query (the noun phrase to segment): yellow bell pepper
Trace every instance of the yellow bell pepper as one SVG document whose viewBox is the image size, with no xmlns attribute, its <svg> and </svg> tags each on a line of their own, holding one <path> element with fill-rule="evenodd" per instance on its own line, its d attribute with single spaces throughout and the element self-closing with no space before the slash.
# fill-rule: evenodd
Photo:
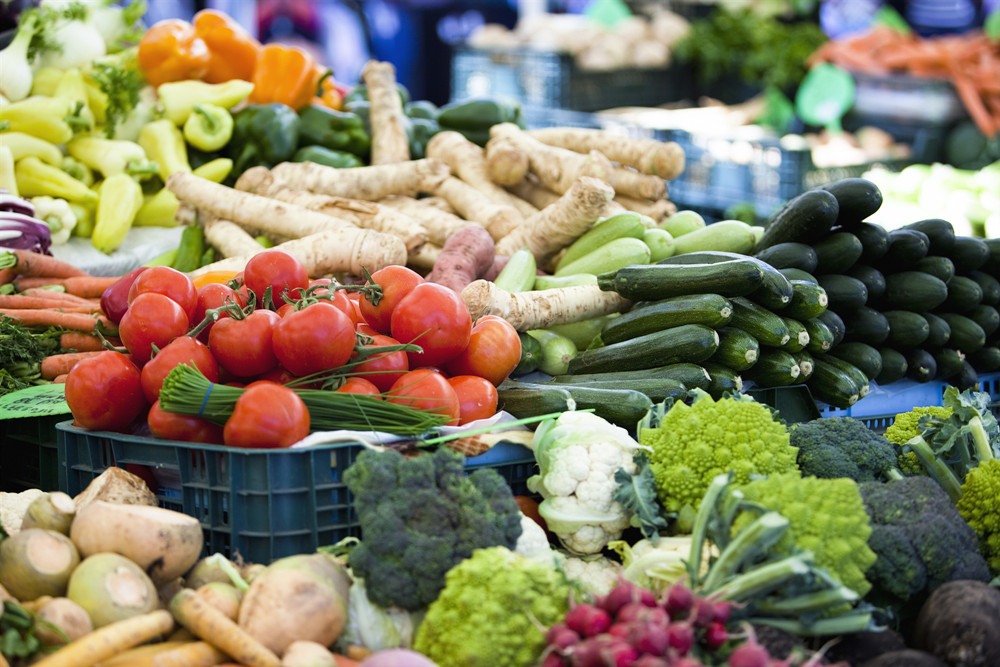
<svg viewBox="0 0 1000 667">
<path fill-rule="evenodd" d="M 64 74 L 63 70 L 53 67 L 43 67 L 34 74 L 32 82 L 31 95 L 36 96 L 54 97 L 58 86 Z"/>
<path fill-rule="evenodd" d="M 149 227 L 147 226 L 172 227 L 179 225 L 176 216 L 179 206 L 179 202 L 174 194 L 165 187 L 156 193 L 146 198 L 134 221 L 134 226 Z M 233 167 L 233 160 L 226 158 L 217 158 L 193 170 L 193 174 L 219 184 L 227 178 Z"/>
<path fill-rule="evenodd" d="M 72 177 L 81 182 L 88 187 L 92 187 L 95 183 L 94 175 L 88 166 L 81 162 L 70 156 L 64 156 L 59 168 Z"/>
<path fill-rule="evenodd" d="M 179 126 L 183 125 L 191 114 L 195 105 L 202 104 L 209 104 L 229 109 L 244 101 L 254 89 L 254 84 L 248 81 L 234 79 L 224 83 L 212 84 L 194 80 L 173 82 L 160 85 L 157 91 L 164 110 L 164 116 Z"/>
<path fill-rule="evenodd" d="M 15 176 L 15 164 L 12 152 L 10 148 L 6 146 L 0 145 L 0 188 L 15 196 L 19 196 L 19 192 Z"/>
<path fill-rule="evenodd" d="M 178 171 L 190 172 L 191 168 L 188 160 L 186 144 L 181 131 L 174 123 L 166 119 L 162 119 L 146 124 L 140 132 L 138 139 L 138 143 L 144 150 L 148 158 L 157 163 L 162 180 L 166 182 L 170 175 Z"/>
<path fill-rule="evenodd" d="M 23 132 L 54 144 L 64 144 L 72 138 L 73 130 L 65 119 L 72 111 L 71 104 L 64 98 L 33 96 L 0 108 L 0 130 Z"/>
<path fill-rule="evenodd" d="M 123 172 L 104 179 L 100 187 L 94 228 L 91 238 L 92 244 L 97 250 L 109 254 L 119 247 L 124 240 L 143 202 L 141 186 L 131 177 Z"/>
<path fill-rule="evenodd" d="M 148 160 L 146 153 L 141 146 L 134 142 L 119 140 L 112 140 L 94 136 L 78 136 L 68 143 L 66 148 L 70 155 L 89 167 L 101 173 L 105 178 L 123 172 L 133 176 L 152 175 L 158 173 L 159 169 L 157 164 Z"/>
<path fill-rule="evenodd" d="M 90 238 L 93 232 L 95 221 L 95 207 L 91 205 L 86 205 L 70 202 L 70 208 L 76 217 L 77 223 L 73 230 L 73 236 L 77 236 L 83 238 Z"/>
<path fill-rule="evenodd" d="M 15 164 L 15 174 L 18 188 L 22 196 L 28 197 L 45 195 L 82 203 L 93 202 L 97 200 L 97 194 L 82 182 L 74 178 L 58 168 L 44 163 L 36 157 L 26 157 Z"/>
<path fill-rule="evenodd" d="M 8 148 L 11 152 L 15 162 L 26 157 L 36 157 L 48 164 L 55 166 L 59 166 L 63 159 L 63 155 L 59 148 L 48 142 L 22 132 L 0 132 L 0 145 Z"/>
<path fill-rule="evenodd" d="M 56 88 L 55 97 L 67 100 L 70 105 L 71 111 L 66 120 L 76 132 L 93 129 L 95 121 L 88 104 L 88 98 L 84 76 L 78 68 L 73 68 L 65 71 Z"/>
</svg>

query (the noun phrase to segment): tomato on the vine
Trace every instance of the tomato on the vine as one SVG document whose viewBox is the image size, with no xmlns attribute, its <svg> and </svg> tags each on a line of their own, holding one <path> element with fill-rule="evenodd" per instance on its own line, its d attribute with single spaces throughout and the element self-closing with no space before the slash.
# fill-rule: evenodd
<svg viewBox="0 0 1000 667">
<path fill-rule="evenodd" d="M 291 294 L 294 290 L 305 288 L 309 283 L 309 277 L 304 266 L 297 258 L 282 250 L 271 249 L 258 253 L 248 260 L 243 273 L 243 279 L 246 287 L 256 296 L 258 304 L 262 304 L 267 288 L 271 288 L 271 300 L 278 307 L 283 303 L 282 294 L 286 289 Z"/>
<path fill-rule="evenodd" d="M 207 311 L 217 309 L 230 303 L 240 308 L 246 307 L 245 295 L 222 283 L 208 283 L 197 289 L 197 304 L 194 315 L 190 322 L 192 326 L 197 326 L 205 319 Z M 208 334 L 214 323 L 209 323 L 207 327 L 199 333 L 199 337 L 203 342 L 207 342 Z M 219 319 L 231 316 L 223 310 L 219 315 Z"/>
<path fill-rule="evenodd" d="M 355 324 L 346 313 L 327 301 L 319 301 L 299 310 L 292 310 L 284 314 L 274 326 L 272 336 L 274 352 L 280 364 L 294 374 L 301 376 L 336 368 L 346 363 L 355 350 Z"/>
<path fill-rule="evenodd" d="M 275 312 L 267 310 L 257 310 L 242 319 L 228 318 L 217 321 L 209 333 L 209 346 L 222 369 L 237 378 L 252 378 L 268 372 L 278 365 L 272 342 L 272 329 L 280 318 Z"/>
<path fill-rule="evenodd" d="M 153 345 L 161 349 L 174 339 L 187 333 L 189 326 L 189 319 L 183 308 L 167 296 L 156 292 L 144 292 L 135 297 L 119 324 L 119 337 L 133 357 L 136 364 L 141 366 L 148 362 L 152 354 Z"/>
<path fill-rule="evenodd" d="M 341 393 L 346 393 L 362 395 L 367 395 L 381 398 L 381 394 L 379 388 L 370 381 L 360 377 L 351 376 L 345 379 L 344 383 L 334 391 Z"/>
<path fill-rule="evenodd" d="M 150 361 L 144 365 L 141 371 L 141 382 L 147 401 L 152 403 L 158 399 L 164 378 L 178 365 L 184 363 L 197 368 L 211 382 L 219 382 L 219 368 L 215 357 L 205 344 L 194 338 L 187 336 L 179 336 L 170 342 L 156 353 Z"/>
<path fill-rule="evenodd" d="M 460 417 L 460 408 L 458 395 L 443 374 L 433 369 L 421 368 L 404 373 L 393 385 L 386 396 L 385 401 L 447 416 L 449 425 L 458 425 Z"/>
<path fill-rule="evenodd" d="M 191 278 L 184 273 L 167 266 L 152 267 L 138 275 L 129 290 L 128 301 L 130 305 L 138 295 L 149 292 L 161 294 L 176 302 L 184 311 L 190 320 L 195 320 L 198 300 L 197 290 Z"/>
<path fill-rule="evenodd" d="M 306 437 L 310 428 L 310 416 L 305 403 L 292 389 L 276 383 L 267 381 L 258 381 L 248 385 L 242 395 L 237 399 L 233 412 L 224 426 L 224 443 L 229 446 L 249 448 L 272 448 L 287 447 Z"/>
<path fill-rule="evenodd" d="M 520 338 L 514 327 L 504 319 L 493 315 L 487 315 L 476 321 L 472 328 L 469 343 L 463 351 L 446 365 L 447 372 L 451 375 L 476 375 L 485 378 L 497 386 L 506 379 L 519 363 L 522 352 Z"/>
<path fill-rule="evenodd" d="M 371 275 L 371 280 L 368 284 L 379 285 L 382 293 L 377 305 L 373 304 L 371 299 L 366 295 L 361 296 L 359 302 L 359 309 L 366 322 L 382 334 L 389 335 L 391 331 L 391 317 L 396 306 L 413 288 L 424 282 L 423 277 L 408 267 L 397 265 L 390 265 L 376 271 Z"/>
<path fill-rule="evenodd" d="M 498 393 L 496 388 L 490 380 L 477 375 L 460 375 L 451 377 L 447 380 L 456 393 L 459 401 L 460 419 L 459 424 L 462 425 L 476 420 L 489 418 L 497 413 Z"/>
<path fill-rule="evenodd" d="M 426 282 L 413 288 L 395 307 L 391 320 L 391 336 L 402 343 L 414 343 L 422 348 L 423 352 L 408 352 L 411 368 L 443 365 L 458 356 L 469 344 L 472 326 L 471 316 L 464 302 L 452 289 L 438 284 Z"/>
<path fill-rule="evenodd" d="M 124 431 L 140 416 L 147 406 L 142 387 L 139 369 L 127 355 L 109 350 L 80 361 L 69 372 L 65 386 L 65 398 L 77 424 L 87 429 L 119 431 Z"/>
<path fill-rule="evenodd" d="M 147 416 L 147 421 L 152 435 L 161 439 L 214 444 L 223 444 L 223 427 L 207 420 L 195 416 L 167 412 L 161 408 L 159 399 L 152 404 Z"/>
<path fill-rule="evenodd" d="M 388 391 L 396 380 L 409 370 L 409 362 L 406 352 L 401 350 L 377 352 L 377 348 L 393 345 L 398 345 L 398 341 L 390 337 L 379 334 L 375 334 L 370 336 L 372 342 L 361 347 L 358 351 L 358 355 L 374 352 L 363 361 L 351 367 L 351 372 L 371 382 L 381 391 Z"/>
</svg>

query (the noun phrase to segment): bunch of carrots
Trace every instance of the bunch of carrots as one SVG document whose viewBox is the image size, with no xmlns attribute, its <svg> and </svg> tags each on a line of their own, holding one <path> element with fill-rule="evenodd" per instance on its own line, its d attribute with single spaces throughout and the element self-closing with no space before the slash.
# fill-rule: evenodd
<svg viewBox="0 0 1000 667">
<path fill-rule="evenodd" d="M 960 99 L 981 132 L 988 138 L 1000 133 L 1000 41 L 993 41 L 980 30 L 961 34 L 924 38 L 881 25 L 865 33 L 850 37 L 826 42 L 810 57 L 809 65 L 827 61 L 850 71 L 876 75 L 900 73 L 923 78 L 948 79 L 952 82 Z"/>
<path fill-rule="evenodd" d="M 82 359 L 97 354 L 105 348 L 97 332 L 99 324 L 111 331 L 116 327 L 102 314 L 100 298 L 106 288 L 117 281 L 118 277 L 94 277 L 66 262 L 51 256 L 20 249 L 0 251 L 0 317 L 9 318 L 27 328 L 54 328 L 64 330 L 59 339 L 59 353 L 46 357 L 41 363 L 41 375 L 44 380 L 61 381 L 73 366 Z"/>
</svg>

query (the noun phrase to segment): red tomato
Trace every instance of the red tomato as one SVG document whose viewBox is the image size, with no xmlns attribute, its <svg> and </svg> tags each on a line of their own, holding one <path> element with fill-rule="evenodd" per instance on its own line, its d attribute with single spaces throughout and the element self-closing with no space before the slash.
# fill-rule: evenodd
<svg viewBox="0 0 1000 667">
<path fill-rule="evenodd" d="M 125 430 L 140 416 L 147 406 L 142 388 L 139 368 L 125 355 L 111 350 L 77 362 L 70 372 L 65 383 L 65 397 L 75 420 L 79 425 L 87 429 L 121 431 Z"/>
<path fill-rule="evenodd" d="M 440 372 L 430 369 L 422 368 L 408 372 L 402 376 L 392 385 L 385 399 L 390 402 L 444 415 L 449 418 L 447 424 L 456 426 L 459 422 L 460 414 L 459 399 L 454 389 Z"/>
<path fill-rule="evenodd" d="M 518 333 L 510 323 L 497 316 L 488 315 L 479 319 L 472 328 L 469 343 L 463 351 L 446 365 L 447 372 L 451 375 L 476 375 L 485 378 L 497 386 L 507 378 L 519 362 L 522 350 Z"/>
<path fill-rule="evenodd" d="M 307 271 L 299 260 L 287 252 L 273 249 L 256 254 L 248 261 L 244 270 L 244 279 L 246 287 L 256 296 L 258 307 L 262 307 L 266 289 L 271 287 L 271 300 L 277 307 L 283 304 L 282 293 L 287 289 L 289 293 L 298 288 L 304 288 L 310 283 Z"/>
<path fill-rule="evenodd" d="M 119 324 L 119 337 L 132 355 L 136 364 L 143 365 L 150 360 L 154 344 L 160 350 L 175 338 L 185 335 L 189 328 L 189 318 L 182 307 L 165 295 L 154 292 L 144 292 L 135 297 Z"/>
<path fill-rule="evenodd" d="M 280 319 L 276 312 L 265 310 L 256 310 L 244 319 L 222 319 L 213 326 L 209 336 L 209 345 L 221 368 L 233 376 L 240 378 L 250 378 L 264 374 L 276 367 L 278 362 L 274 352 L 272 340 L 272 329 Z"/>
<path fill-rule="evenodd" d="M 172 413 L 162 410 L 157 399 L 148 412 L 147 419 L 151 433 L 156 437 L 169 440 L 215 444 L 223 444 L 223 427 L 207 420 L 195 416 Z"/>
<path fill-rule="evenodd" d="M 219 369 L 215 357 L 205 344 L 188 336 L 179 336 L 157 352 L 150 361 L 143 366 L 141 373 L 142 386 L 147 400 L 151 403 L 158 400 L 163 380 L 172 369 L 182 363 L 196 367 L 210 382 L 219 382 Z"/>
<path fill-rule="evenodd" d="M 276 366 L 275 368 L 257 377 L 256 380 L 264 380 L 273 382 L 284 385 L 298 378 L 297 377 L 281 366 Z"/>
<path fill-rule="evenodd" d="M 376 306 L 367 296 L 361 296 L 358 304 L 365 321 L 379 332 L 383 334 L 389 335 L 391 330 L 391 318 L 394 310 L 399 301 L 424 280 L 419 274 L 405 266 L 393 265 L 380 269 L 371 275 L 372 280 L 368 284 L 378 285 L 382 291 L 382 295 Z"/>
<path fill-rule="evenodd" d="M 309 435 L 310 420 L 308 410 L 300 397 L 289 388 L 269 381 L 257 381 L 248 386 L 237 401 L 232 414 L 224 426 L 224 441 L 226 445 L 247 448 L 269 448 L 288 447 Z"/>
<path fill-rule="evenodd" d="M 396 380 L 409 370 L 409 362 L 406 352 L 398 350 L 394 351 L 377 353 L 351 368 L 351 372 L 371 382 L 381 391 L 388 391 Z M 361 347 L 361 351 L 367 352 L 372 349 L 389 345 L 397 345 L 398 341 L 388 336 L 377 334 L 371 336 L 372 344 Z"/>
<path fill-rule="evenodd" d="M 462 425 L 480 419 L 485 419 L 493 416 L 497 413 L 498 395 L 496 388 L 490 380 L 476 375 L 459 375 L 448 379 L 449 383 L 455 391 L 459 399 L 460 417 L 459 424 Z"/>
<path fill-rule="evenodd" d="M 220 283 L 208 283 L 197 289 L 197 305 L 194 316 L 191 320 L 191 325 L 196 326 L 205 319 L 206 311 L 224 306 L 229 302 L 241 308 L 246 306 L 245 296 L 227 285 Z M 198 336 L 203 342 L 207 342 L 208 332 L 215 323 L 210 323 Z M 230 317 L 228 313 L 219 313 L 219 318 Z"/>
<path fill-rule="evenodd" d="M 133 284 L 140 274 L 146 271 L 150 267 L 139 267 L 125 274 L 103 292 L 100 300 L 102 312 L 115 324 L 119 323 L 127 309 L 129 300 L 129 293 Z"/>
<path fill-rule="evenodd" d="M 368 324 L 362 319 L 356 326 L 356 331 L 367 336 L 381 335 L 377 330 Z"/>
<path fill-rule="evenodd" d="M 196 315 L 198 298 L 197 289 L 189 276 L 168 266 L 152 267 L 138 275 L 129 290 L 128 300 L 130 305 L 140 293 L 154 292 L 166 296 L 180 305 L 189 319 L 193 320 Z"/>
<path fill-rule="evenodd" d="M 355 323 L 341 310 L 328 302 L 318 302 L 296 311 L 289 311 L 274 326 L 272 339 L 274 352 L 281 365 L 292 373 L 301 376 L 336 368 L 346 363 L 353 353 L 355 345 Z"/>
<path fill-rule="evenodd" d="M 443 365 L 458 356 L 469 344 L 472 325 L 471 317 L 465 304 L 452 289 L 435 283 L 423 283 L 413 288 L 397 305 L 393 312 L 391 323 L 392 337 L 403 343 L 414 343 L 421 346 L 422 352 L 409 352 L 410 368 Z"/>
<path fill-rule="evenodd" d="M 347 393 L 363 395 L 368 395 L 381 398 L 380 389 L 371 382 L 363 378 L 353 376 L 346 378 L 342 386 L 335 390 L 340 393 Z"/>
</svg>

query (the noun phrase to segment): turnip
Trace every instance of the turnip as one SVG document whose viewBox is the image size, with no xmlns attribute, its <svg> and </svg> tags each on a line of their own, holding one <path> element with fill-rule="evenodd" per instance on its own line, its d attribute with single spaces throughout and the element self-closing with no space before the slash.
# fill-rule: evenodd
<svg viewBox="0 0 1000 667">
<path fill-rule="evenodd" d="M 185 576 L 185 585 L 190 588 L 197 589 L 208 583 L 213 582 L 233 583 L 227 568 L 231 568 L 230 572 L 240 573 L 237 565 L 220 554 L 216 553 L 201 559 L 195 564 Z"/>
<path fill-rule="evenodd" d="M 35 636 L 45 645 L 60 645 L 77 639 L 93 631 L 93 625 L 89 616 L 85 610 L 70 599 L 62 597 L 56 597 L 46 602 L 36 613 L 36 621 L 34 629 Z"/>
<path fill-rule="evenodd" d="M 323 645 L 310 641 L 296 641 L 289 645 L 282 657 L 281 667 L 337 667 L 336 660 L 332 653 Z"/>
<path fill-rule="evenodd" d="M 21 530 L 36 528 L 45 529 L 68 535 L 76 510 L 76 505 L 70 496 L 61 492 L 51 492 L 38 497 L 29 505 L 21 524 Z"/>
<path fill-rule="evenodd" d="M 156 609 L 159 603 L 156 588 L 147 574 L 135 563 L 123 556 L 113 553 L 100 553 L 85 558 L 75 569 L 70 577 L 66 596 L 85 610 L 96 629 L 117 621 L 146 614 Z"/>
<path fill-rule="evenodd" d="M 970 580 L 956 580 L 944 584 L 933 591 L 919 612 L 914 631 L 918 648 L 933 654 L 955 667 L 994 667 L 1000 664 L 1000 590 L 982 582 Z"/>
<path fill-rule="evenodd" d="M 30 601 L 45 595 L 56 597 L 64 595 L 71 574 L 80 561 L 79 553 L 69 538 L 58 532 L 36 528 L 22 531 L 0 542 L 0 582 L 12 596 L 21 601 Z"/>
<path fill-rule="evenodd" d="M 375 652 L 361 661 L 360 667 L 437 667 L 435 663 L 425 656 L 413 650 L 396 648 L 398 649 L 387 649 Z"/>
</svg>

